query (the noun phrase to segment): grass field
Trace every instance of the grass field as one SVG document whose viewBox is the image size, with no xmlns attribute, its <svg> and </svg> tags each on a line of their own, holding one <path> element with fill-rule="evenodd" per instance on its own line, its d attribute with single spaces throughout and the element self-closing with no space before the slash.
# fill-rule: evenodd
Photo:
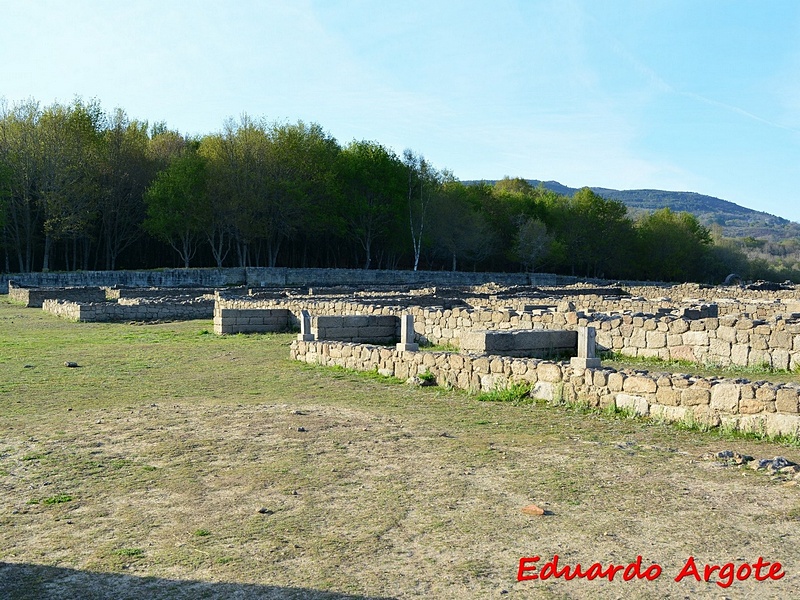
<svg viewBox="0 0 800 600">
<path fill-rule="evenodd" d="M 0 598 L 326 598 L 340 600 L 366 598 L 788 598 L 800 584 L 800 490 L 792 480 L 701 458 L 704 454 L 728 449 L 762 458 L 779 455 L 800 462 L 798 447 L 680 430 L 671 426 L 544 405 L 479 402 L 467 394 L 434 388 L 413 388 L 393 380 L 306 365 L 287 359 L 291 335 L 214 336 L 210 320 L 145 325 L 73 323 L 0 301 Z M 520 557 L 541 556 L 540 565 L 557 553 L 562 564 L 627 564 L 642 555 L 643 565 L 660 564 L 664 573 L 656 580 L 563 579 L 516 581 Z M 734 581 L 728 589 L 690 577 L 673 581 L 690 555 L 701 565 L 763 561 L 782 562 L 783 579 Z M 544 516 L 528 516 L 520 510 L 531 502 L 547 510 Z"/>
</svg>

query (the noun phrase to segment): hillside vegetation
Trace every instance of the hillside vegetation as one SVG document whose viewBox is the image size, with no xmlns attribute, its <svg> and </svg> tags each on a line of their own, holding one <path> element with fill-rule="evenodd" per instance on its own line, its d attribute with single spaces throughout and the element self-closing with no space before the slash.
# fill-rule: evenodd
<svg viewBox="0 0 800 600">
<path fill-rule="evenodd" d="M 605 198 L 622 201 L 635 214 L 655 211 L 666 207 L 676 212 L 689 212 L 696 216 L 702 225 L 710 228 L 718 225 L 721 234 L 727 238 L 745 238 L 749 237 L 774 242 L 800 237 L 800 224 L 788 220 L 771 214 L 750 209 L 722 199 L 693 192 L 681 192 L 649 189 L 621 190 L 597 187 L 589 187 L 592 191 Z M 572 196 L 578 189 L 568 187 L 554 181 L 527 180 L 534 187 L 541 186 L 562 195 Z"/>
<path fill-rule="evenodd" d="M 667 205 L 658 191 L 644 197 L 646 211 L 588 188 L 553 190 L 518 179 L 466 184 L 445 168 L 433 166 L 421 153 L 407 149 L 400 155 L 376 141 L 357 139 L 343 146 L 318 124 L 275 122 L 248 117 L 227 121 L 220 131 L 190 138 L 163 125 L 130 119 L 121 109 L 106 114 L 97 102 L 42 106 L 32 100 L 0 112 L 0 268 L 7 272 L 181 267 L 268 266 L 501 271 L 542 271 L 590 277 L 719 283 L 732 271 L 747 279 L 800 279 L 800 257 L 796 239 L 778 241 L 749 235 L 738 239 L 726 237 L 725 229 L 751 217 L 726 202 L 730 217 L 698 210 L 703 203 Z M 707 213 L 716 215 L 708 225 Z"/>
</svg>

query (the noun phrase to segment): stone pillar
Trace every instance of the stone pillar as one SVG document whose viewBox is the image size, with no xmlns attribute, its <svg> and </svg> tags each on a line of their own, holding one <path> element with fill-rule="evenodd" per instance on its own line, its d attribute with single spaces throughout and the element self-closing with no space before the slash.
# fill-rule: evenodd
<svg viewBox="0 0 800 600">
<path fill-rule="evenodd" d="M 298 341 L 314 341 L 314 336 L 311 332 L 311 316 L 307 310 L 301 310 L 300 316 L 300 320 L 301 332 L 297 337 Z"/>
<path fill-rule="evenodd" d="M 578 337 L 578 345 L 577 350 L 578 356 L 571 359 L 569 364 L 574 368 L 578 369 L 595 368 L 599 368 L 602 362 L 596 356 L 596 330 L 592 327 L 577 327 Z"/>
<path fill-rule="evenodd" d="M 413 316 L 407 314 L 401 316 L 401 338 L 400 343 L 396 344 L 396 349 L 399 351 L 419 351 L 419 345 L 414 342 L 415 333 L 414 330 Z"/>
</svg>

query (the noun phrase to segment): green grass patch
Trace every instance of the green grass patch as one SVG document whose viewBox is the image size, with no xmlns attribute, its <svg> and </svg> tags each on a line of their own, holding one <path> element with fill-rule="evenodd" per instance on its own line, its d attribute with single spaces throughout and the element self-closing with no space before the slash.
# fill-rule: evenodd
<svg viewBox="0 0 800 600">
<path fill-rule="evenodd" d="M 44 499 L 40 502 L 45 505 L 53 505 L 65 503 L 72 501 L 75 498 L 71 495 L 67 494 L 58 494 Z"/>
<path fill-rule="evenodd" d="M 760 365 L 746 366 L 729 365 L 725 366 L 711 363 L 699 363 L 683 360 L 666 360 L 654 357 L 631 357 L 615 351 L 601 352 L 600 357 L 605 366 L 610 366 L 614 368 L 627 368 L 644 369 L 652 371 L 679 372 L 703 376 L 715 376 L 733 378 L 766 379 L 777 382 L 800 382 L 800 373 L 790 370 L 774 368 L 765 363 Z"/>
<path fill-rule="evenodd" d="M 451 343 L 447 342 L 446 343 L 432 344 L 434 343 L 420 344 L 420 350 L 427 352 L 444 352 L 459 353 L 461 348 Z"/>
<path fill-rule="evenodd" d="M 120 548 L 113 551 L 113 554 L 117 556 L 130 558 L 141 557 L 144 555 L 144 550 L 140 548 L 129 547 L 131 548 Z"/>
<path fill-rule="evenodd" d="M 530 397 L 531 388 L 528 384 L 522 383 L 516 383 L 505 388 L 501 388 L 490 391 L 477 394 L 476 399 L 480 402 L 500 402 L 505 403 L 520 404 L 533 401 Z"/>
</svg>

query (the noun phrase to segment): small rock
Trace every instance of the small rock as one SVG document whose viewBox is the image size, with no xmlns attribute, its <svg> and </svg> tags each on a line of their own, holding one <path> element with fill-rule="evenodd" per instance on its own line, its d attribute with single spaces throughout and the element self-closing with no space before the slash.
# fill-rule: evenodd
<svg viewBox="0 0 800 600">
<path fill-rule="evenodd" d="M 534 504 L 531 504 L 526 506 L 521 509 L 524 514 L 532 516 L 540 516 L 545 514 L 545 510 L 541 508 Z"/>
<path fill-rule="evenodd" d="M 770 459 L 762 459 L 754 463 L 754 468 L 759 470 L 766 469 L 773 471 L 778 471 L 785 467 L 792 466 L 793 464 L 783 457 L 779 456 Z"/>
<path fill-rule="evenodd" d="M 76 362 L 66 361 L 65 360 L 64 365 L 65 367 L 72 368 L 76 368 L 79 366 Z"/>
<path fill-rule="evenodd" d="M 266 515 L 270 515 L 274 514 L 275 511 L 272 510 L 264 507 L 260 507 L 262 508 L 259 508 L 258 513 Z"/>
</svg>

